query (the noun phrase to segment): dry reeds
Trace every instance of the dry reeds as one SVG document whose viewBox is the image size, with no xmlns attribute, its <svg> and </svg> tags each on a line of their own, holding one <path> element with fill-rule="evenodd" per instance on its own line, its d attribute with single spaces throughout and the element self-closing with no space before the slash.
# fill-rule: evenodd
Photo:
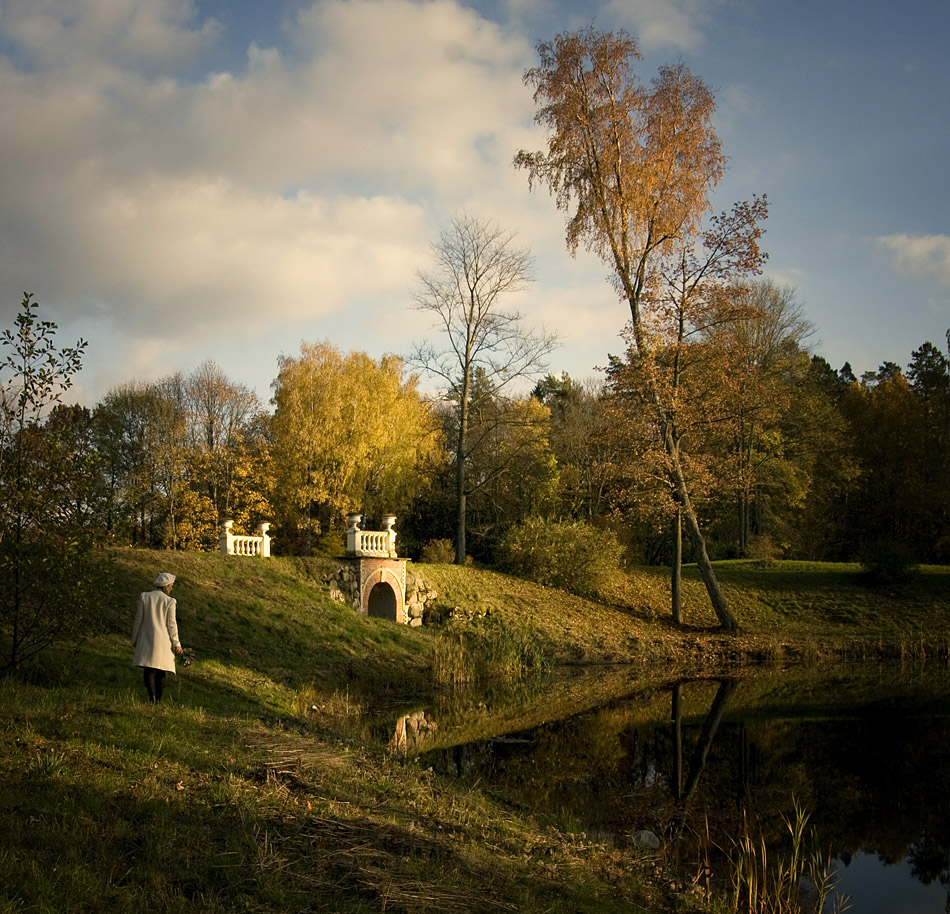
<svg viewBox="0 0 950 914">
<path fill-rule="evenodd" d="M 840 914 L 850 908 L 850 898 L 835 894 L 835 873 L 829 853 L 821 851 L 813 832 L 808 829 L 809 814 L 795 801 L 793 817 L 782 817 L 791 835 L 791 852 L 789 858 L 778 858 L 771 864 L 764 836 L 760 833 L 754 838 L 747 817 L 743 815 L 743 832 L 735 842 L 730 859 L 732 867 L 732 901 L 734 914 L 822 914 L 829 899 L 832 903 L 831 914 Z"/>
<path fill-rule="evenodd" d="M 478 631 L 450 628 L 441 634 L 434 646 L 432 671 L 433 679 L 440 686 L 454 687 L 489 682 L 510 682 L 519 680 L 530 674 L 542 672 L 549 666 L 541 640 L 535 632 L 523 626 L 495 626 L 490 624 Z"/>
</svg>

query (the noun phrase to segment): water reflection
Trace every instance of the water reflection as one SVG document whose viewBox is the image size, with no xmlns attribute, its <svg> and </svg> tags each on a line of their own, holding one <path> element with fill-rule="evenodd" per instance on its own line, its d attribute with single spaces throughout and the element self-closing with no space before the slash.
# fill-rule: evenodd
<svg viewBox="0 0 950 914">
<path fill-rule="evenodd" d="M 394 733 L 388 744 L 388 748 L 390 752 L 404 757 L 417 755 L 424 748 L 426 741 L 437 730 L 438 726 L 434 719 L 422 709 L 416 709 L 410 712 L 399 714 L 396 719 Z"/>
<path fill-rule="evenodd" d="M 851 875 L 871 863 L 924 889 L 927 900 L 900 909 L 912 914 L 942 914 L 950 881 L 950 673 L 946 671 L 879 671 L 793 675 L 787 672 L 769 678 L 685 681 L 631 691 L 576 712 L 551 717 L 536 725 L 512 730 L 510 710 L 497 712 L 504 724 L 491 735 L 492 710 L 481 704 L 454 718 L 450 708 L 407 715 L 397 726 L 392 746 L 453 777 L 477 778 L 505 800 L 552 816 L 558 823 L 626 842 L 635 833 L 660 835 L 668 858 L 695 872 L 708 821 L 713 844 L 728 849 L 746 817 L 760 827 L 770 849 L 787 845 L 786 817 L 796 800 L 808 809 L 819 840 L 839 859 L 845 892 Z M 854 910 L 870 913 L 899 910 L 880 893 Z M 466 738 L 473 728 L 480 731 L 479 738 Z"/>
<path fill-rule="evenodd" d="M 720 683 L 711 706 L 703 721 L 701 732 L 693 753 L 686 785 L 682 790 L 683 723 L 682 718 L 682 683 L 677 683 L 672 686 L 673 751 L 673 797 L 679 808 L 680 818 L 687 809 L 706 765 L 708 755 L 728 702 L 736 687 L 736 681 L 724 678 Z"/>
</svg>

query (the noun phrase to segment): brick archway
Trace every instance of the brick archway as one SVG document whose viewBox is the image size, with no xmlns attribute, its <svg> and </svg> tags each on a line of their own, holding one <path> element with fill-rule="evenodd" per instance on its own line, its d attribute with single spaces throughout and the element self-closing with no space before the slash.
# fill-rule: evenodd
<svg viewBox="0 0 950 914">
<path fill-rule="evenodd" d="M 406 624 L 407 620 L 405 605 L 405 560 L 365 559 L 360 562 L 361 567 L 360 582 L 360 603 L 362 612 L 367 615 L 382 615 L 388 618 L 390 602 L 388 593 L 378 593 L 371 606 L 371 596 L 376 587 L 388 588 L 392 595 L 394 619 L 397 623 Z M 386 612 L 379 612 L 380 608 L 386 606 Z"/>
<path fill-rule="evenodd" d="M 401 624 L 409 622 L 406 607 L 406 559 L 398 559 L 395 544 L 397 535 L 394 526 L 395 515 L 382 515 L 383 531 L 365 531 L 360 529 L 362 514 L 352 513 L 347 516 L 346 547 L 346 557 L 353 562 L 356 572 L 359 611 L 363 614 L 386 618 Z"/>
</svg>

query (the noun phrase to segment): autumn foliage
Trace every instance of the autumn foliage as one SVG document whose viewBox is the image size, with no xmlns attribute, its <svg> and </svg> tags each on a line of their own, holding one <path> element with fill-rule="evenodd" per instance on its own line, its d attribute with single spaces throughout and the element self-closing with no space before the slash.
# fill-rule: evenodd
<svg viewBox="0 0 950 914">
<path fill-rule="evenodd" d="M 209 361 L 189 372 L 119 384 L 92 408 L 62 403 L 85 344 L 58 350 L 30 295 L 14 329 L 4 331 L 0 488 L 4 623 L 15 646 L 31 613 L 41 621 L 57 592 L 52 571 L 81 579 L 79 543 L 112 543 L 178 550 L 214 550 L 225 518 L 243 533 L 268 520 L 277 553 L 339 552 L 346 513 L 399 516 L 400 552 L 418 559 L 427 543 L 453 544 L 455 561 L 503 562 L 513 571 L 592 594 L 599 574 L 621 560 L 670 566 L 672 618 L 680 622 L 679 568 L 695 562 L 722 629 L 739 626 L 719 587 L 712 561 L 727 558 L 863 561 L 875 582 L 900 583 L 918 563 L 950 563 L 950 350 L 925 341 L 904 367 L 889 361 L 857 378 L 848 363 L 836 370 L 811 348 L 812 329 L 792 288 L 761 279 L 768 200 L 756 194 L 715 214 L 709 202 L 727 163 L 713 124 L 716 102 L 710 89 L 682 63 L 661 68 L 648 83 L 637 72 L 641 54 L 630 35 L 586 29 L 538 45 L 538 65 L 526 71 L 546 145 L 514 156 L 532 187 L 547 187 L 564 216 L 567 251 L 586 248 L 600 257 L 619 298 L 625 330 L 601 377 L 582 379 L 544 373 L 559 341 L 512 307 L 535 273 L 529 249 L 492 221 L 463 211 L 446 225 L 406 302 L 430 318 L 429 336 L 407 357 L 339 351 L 330 341 L 308 342 L 278 360 L 270 405 Z M 40 581 L 33 607 L 18 575 Z M 57 559 L 39 549 L 42 543 L 61 546 Z"/>
</svg>

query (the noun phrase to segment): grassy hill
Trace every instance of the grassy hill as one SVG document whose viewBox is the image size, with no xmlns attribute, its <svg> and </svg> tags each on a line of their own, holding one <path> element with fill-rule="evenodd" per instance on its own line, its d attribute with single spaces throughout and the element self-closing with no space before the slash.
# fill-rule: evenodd
<svg viewBox="0 0 950 914">
<path fill-rule="evenodd" d="M 715 564 L 725 597 L 740 621 L 738 636 L 722 636 L 694 567 L 685 569 L 683 582 L 684 628 L 675 628 L 669 620 L 668 571 L 643 567 L 618 576 L 597 603 L 490 571 L 448 566 L 420 566 L 419 570 L 436 585 L 446 602 L 481 608 L 508 628 L 526 627 L 538 633 L 554 662 L 625 662 L 679 664 L 686 669 L 736 663 L 765 662 L 836 656 L 862 657 L 946 653 L 950 638 L 950 567 L 929 566 L 903 585 L 870 587 L 858 565 L 798 562 L 761 563 L 736 561 Z"/>
<path fill-rule="evenodd" d="M 122 550 L 115 552 L 113 589 L 101 595 L 103 631 L 78 648 L 55 650 L 25 675 L 0 681 L 0 912 L 277 911 L 547 911 L 551 912 L 673 910 L 672 895 L 650 860 L 632 849 L 597 845 L 389 755 L 368 738 L 372 709 L 430 697 L 436 688 L 431 671 L 463 635 L 469 647 L 532 643 L 549 664 L 605 664 L 634 660 L 634 675 L 662 677 L 690 669 L 709 672 L 742 662 L 842 655 L 932 654 L 947 649 L 950 574 L 935 568 L 901 591 L 871 592 L 853 568 L 786 565 L 763 569 L 741 564 L 719 566 L 725 587 L 744 628 L 736 639 L 716 633 L 696 581 L 686 583 L 688 632 L 675 630 L 665 622 L 665 580 L 649 570 L 620 578 L 601 604 L 484 570 L 429 565 L 418 568 L 437 591 L 441 614 L 467 620 L 413 629 L 359 616 L 332 600 L 324 581 L 335 565 L 327 559 L 259 559 Z M 163 705 L 149 706 L 127 642 L 136 597 L 161 569 L 175 572 L 182 641 L 197 652 L 198 662 L 171 678 Z M 588 686 L 551 693 L 566 704 L 588 702 L 593 689 L 631 675 L 631 667 L 600 667 Z M 531 713 L 552 712 L 547 694 Z"/>
</svg>

